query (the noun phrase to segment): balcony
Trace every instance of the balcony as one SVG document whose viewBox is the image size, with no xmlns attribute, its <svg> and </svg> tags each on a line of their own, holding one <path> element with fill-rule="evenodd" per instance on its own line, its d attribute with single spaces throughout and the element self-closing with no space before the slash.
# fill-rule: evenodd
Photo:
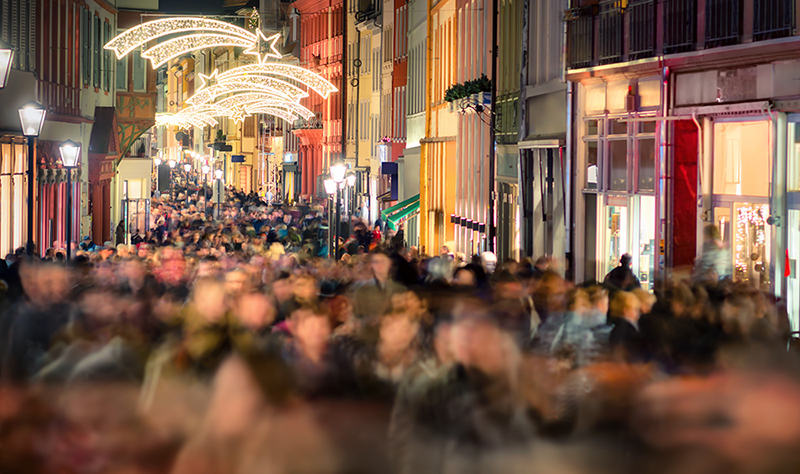
<svg viewBox="0 0 800 474">
<path fill-rule="evenodd" d="M 581 6 L 567 10 L 565 17 L 567 25 L 567 69 L 578 69 L 714 48 L 743 43 L 755 42 L 795 35 L 796 4 L 797 0 L 581 0 Z"/>
</svg>

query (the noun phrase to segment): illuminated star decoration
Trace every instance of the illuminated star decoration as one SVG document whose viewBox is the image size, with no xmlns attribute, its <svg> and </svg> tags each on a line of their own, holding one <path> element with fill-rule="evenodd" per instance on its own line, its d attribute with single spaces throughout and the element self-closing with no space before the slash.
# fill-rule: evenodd
<svg viewBox="0 0 800 474">
<path fill-rule="evenodd" d="M 259 28 L 256 34 L 258 38 L 257 42 L 248 49 L 244 51 L 244 54 L 255 55 L 259 64 L 265 63 L 268 58 L 273 57 L 277 59 L 281 59 L 282 55 L 275 46 L 281 35 L 278 33 L 267 38 Z"/>
<path fill-rule="evenodd" d="M 302 67 L 276 62 L 269 62 L 269 58 L 282 59 L 277 44 L 281 34 L 266 37 L 259 28 L 254 33 L 227 22 L 196 17 L 178 17 L 161 19 L 143 23 L 120 34 L 103 47 L 114 52 L 119 60 L 138 47 L 142 48 L 142 57 L 150 59 L 152 66 L 156 68 L 175 58 L 199 49 L 226 46 L 243 47 L 246 55 L 255 56 L 256 63 L 237 67 L 220 74 L 217 70 L 208 75 L 200 74 L 201 85 L 195 94 L 186 101 L 189 106 L 173 114 L 156 114 L 156 126 L 174 126 L 183 128 L 213 126 L 217 124 L 215 117 L 227 117 L 239 122 L 252 113 L 266 113 L 291 122 L 301 117 L 309 120 L 315 115 L 299 103 L 308 96 L 311 89 L 326 99 L 338 89 L 323 77 Z"/>
</svg>

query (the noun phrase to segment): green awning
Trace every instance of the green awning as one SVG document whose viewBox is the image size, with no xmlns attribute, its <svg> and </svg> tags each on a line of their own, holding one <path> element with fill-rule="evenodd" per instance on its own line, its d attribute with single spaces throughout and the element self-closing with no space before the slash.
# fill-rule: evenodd
<svg viewBox="0 0 800 474">
<path fill-rule="evenodd" d="M 414 204 L 414 203 L 419 201 L 420 196 L 418 194 L 410 198 L 399 203 L 386 209 L 381 211 L 381 217 L 387 220 L 390 215 Z"/>
<path fill-rule="evenodd" d="M 399 225 L 409 219 L 415 216 L 419 213 L 420 204 L 418 198 L 413 204 L 402 209 L 388 216 L 386 220 L 389 228 L 396 231 Z"/>
</svg>

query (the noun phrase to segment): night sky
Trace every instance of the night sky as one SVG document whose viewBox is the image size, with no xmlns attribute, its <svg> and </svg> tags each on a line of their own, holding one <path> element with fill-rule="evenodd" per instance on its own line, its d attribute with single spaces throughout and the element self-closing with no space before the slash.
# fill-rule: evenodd
<svg viewBox="0 0 800 474">
<path fill-rule="evenodd" d="M 222 13 L 223 0 L 159 0 L 159 12 L 164 13 L 208 14 L 217 14 Z"/>
</svg>

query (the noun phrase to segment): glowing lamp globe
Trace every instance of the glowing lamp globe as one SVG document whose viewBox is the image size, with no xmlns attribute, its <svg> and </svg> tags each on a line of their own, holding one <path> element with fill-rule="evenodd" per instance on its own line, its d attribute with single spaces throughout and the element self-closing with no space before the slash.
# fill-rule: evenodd
<svg viewBox="0 0 800 474">
<path fill-rule="evenodd" d="M 19 109 L 20 121 L 22 128 L 23 135 L 27 137 L 37 137 L 40 135 L 45 119 L 46 111 L 43 105 L 37 102 L 30 102 Z"/>
<path fill-rule="evenodd" d="M 345 175 L 347 168 L 343 161 L 338 161 L 331 166 L 330 171 L 330 176 L 333 181 L 338 184 L 344 181 Z"/>
<path fill-rule="evenodd" d="M 351 170 L 346 173 L 346 174 L 345 178 L 347 183 L 348 184 L 346 185 L 351 187 L 355 185 L 356 179 L 356 173 Z"/>
<path fill-rule="evenodd" d="M 336 192 L 337 184 L 330 175 L 324 177 L 323 182 L 325 188 L 326 194 L 331 195 L 335 194 Z"/>
<path fill-rule="evenodd" d="M 59 148 L 62 160 L 62 165 L 66 168 L 72 168 L 76 167 L 80 158 L 81 150 L 81 145 L 71 140 L 67 140 L 60 145 Z"/>
<path fill-rule="evenodd" d="M 4 88 L 7 82 L 12 66 L 14 55 L 14 50 L 10 45 L 0 40 L 0 89 Z"/>
</svg>

